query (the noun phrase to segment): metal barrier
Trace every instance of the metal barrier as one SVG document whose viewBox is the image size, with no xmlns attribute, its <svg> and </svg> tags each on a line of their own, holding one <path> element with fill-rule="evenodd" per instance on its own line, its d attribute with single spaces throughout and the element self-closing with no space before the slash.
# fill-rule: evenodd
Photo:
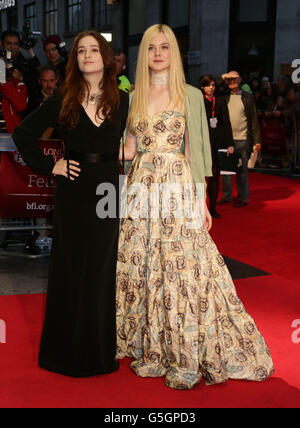
<svg viewBox="0 0 300 428">
<path fill-rule="evenodd" d="M 0 219 L 0 232 L 17 231 L 24 231 L 45 230 L 52 230 L 52 226 L 42 226 L 36 225 L 36 223 L 35 219 Z"/>
<path fill-rule="evenodd" d="M 262 143 L 261 155 L 262 159 L 270 161 L 276 161 L 281 162 L 288 154 L 288 146 L 286 130 L 286 122 L 284 118 L 268 117 L 260 117 L 260 124 Z"/>
<path fill-rule="evenodd" d="M 294 116 L 288 118 L 280 117 L 260 117 L 260 125 L 262 140 L 261 160 L 266 162 L 277 163 L 279 168 L 287 168 L 292 172 L 296 169 L 300 169 L 300 147 L 299 134 L 300 130 L 299 128 L 300 124 Z"/>
</svg>

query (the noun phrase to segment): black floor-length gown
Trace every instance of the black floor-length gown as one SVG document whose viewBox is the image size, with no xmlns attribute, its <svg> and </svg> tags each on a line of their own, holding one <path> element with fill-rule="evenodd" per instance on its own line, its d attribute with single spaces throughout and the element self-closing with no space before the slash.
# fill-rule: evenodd
<svg viewBox="0 0 300 428">
<path fill-rule="evenodd" d="M 58 117 L 61 106 L 61 95 L 57 92 L 15 130 L 13 138 L 24 160 L 34 172 L 49 175 L 54 167 L 53 156 L 44 156 L 36 141 L 48 127 L 53 126 L 61 135 L 71 160 L 80 160 L 81 175 L 73 182 L 62 176 L 56 177 L 54 222 L 52 254 L 49 272 L 49 278 L 45 320 L 40 349 L 39 362 L 40 367 L 65 375 L 75 377 L 85 377 L 112 372 L 118 368 L 118 364 L 115 360 L 116 349 L 115 288 L 119 224 L 118 211 L 115 218 L 99 219 L 95 209 L 102 196 L 97 196 L 96 190 L 101 183 L 110 183 L 115 186 L 117 201 L 120 169 L 118 158 L 121 137 L 125 128 L 128 110 L 128 96 L 124 93 L 120 93 L 121 101 L 119 110 L 112 114 L 112 119 L 106 119 L 101 126 L 97 127 L 88 116 L 82 106 L 80 110 L 80 120 L 75 129 L 71 130 L 58 124 Z"/>
</svg>

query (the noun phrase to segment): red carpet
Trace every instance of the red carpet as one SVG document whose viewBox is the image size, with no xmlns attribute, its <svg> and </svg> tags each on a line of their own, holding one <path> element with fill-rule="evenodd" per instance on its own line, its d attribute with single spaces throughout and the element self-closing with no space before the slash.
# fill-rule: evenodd
<svg viewBox="0 0 300 428">
<path fill-rule="evenodd" d="M 111 375 L 101 376 L 89 379 L 70 379 L 41 370 L 37 366 L 38 349 L 43 319 L 45 295 L 0 297 L 0 318 L 6 322 L 7 330 L 7 344 L 0 344 L 0 406 L 13 408 L 46 407 L 154 408 L 181 408 L 252 407 L 285 408 L 300 407 L 300 345 L 292 342 L 292 322 L 300 317 L 300 290 L 298 265 L 300 258 L 299 238 L 300 182 L 293 180 L 251 173 L 251 202 L 247 208 L 235 209 L 231 205 L 218 208 L 224 218 L 214 222 L 214 229 L 212 235 L 222 254 L 268 272 L 271 276 L 263 276 L 235 281 L 239 296 L 254 319 L 267 341 L 273 357 L 276 373 L 272 378 L 263 383 L 232 381 L 220 385 L 210 386 L 201 385 L 192 391 L 174 391 L 165 387 L 162 379 L 142 379 L 135 376 L 129 369 L 130 360 L 124 360 L 119 371 Z"/>
</svg>

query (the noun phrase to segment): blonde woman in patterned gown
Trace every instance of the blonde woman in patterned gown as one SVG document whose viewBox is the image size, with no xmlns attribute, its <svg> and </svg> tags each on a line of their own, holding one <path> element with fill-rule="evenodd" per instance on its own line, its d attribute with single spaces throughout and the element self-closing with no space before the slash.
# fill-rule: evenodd
<svg viewBox="0 0 300 428">
<path fill-rule="evenodd" d="M 118 255 L 117 280 L 117 360 L 127 356 L 134 359 L 131 365 L 132 370 L 140 377 L 165 377 L 167 387 L 178 389 L 191 389 L 200 383 L 202 376 L 209 385 L 235 379 L 258 381 L 266 380 L 274 371 L 270 351 L 254 322 L 237 296 L 232 279 L 222 257 L 208 233 L 211 227 L 211 219 L 204 197 L 202 211 L 199 202 L 201 196 L 196 188 L 204 188 L 205 176 L 211 176 L 211 158 L 207 119 L 202 95 L 200 91 L 186 84 L 178 45 L 172 29 L 164 25 L 156 25 L 146 30 L 140 47 L 136 77 L 136 88 L 131 101 L 125 149 L 125 160 L 133 160 L 127 176 L 127 211 L 121 224 Z M 146 205 L 129 190 L 133 185 L 139 185 L 148 191 L 149 198 Z M 189 201 L 194 213 L 184 210 L 178 214 L 178 207 L 182 201 Z M 198 208 L 202 216 L 202 224 L 190 223 Z M 135 201 L 136 211 L 130 209 Z M 171 191 L 166 189 L 175 183 Z"/>
</svg>

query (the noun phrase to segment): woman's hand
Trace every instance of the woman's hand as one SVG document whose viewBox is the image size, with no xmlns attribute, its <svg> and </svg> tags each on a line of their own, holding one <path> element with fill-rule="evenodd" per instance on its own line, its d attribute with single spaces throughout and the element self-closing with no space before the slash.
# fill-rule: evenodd
<svg viewBox="0 0 300 428">
<path fill-rule="evenodd" d="M 233 154 L 235 150 L 234 146 L 230 146 L 229 148 L 228 146 L 227 153 L 227 157 L 229 157 L 229 155 Z"/>
<path fill-rule="evenodd" d="M 204 212 L 204 219 L 203 226 L 206 227 L 208 232 L 212 229 L 212 218 L 207 206 L 206 202 L 205 201 Z"/>
<path fill-rule="evenodd" d="M 52 172 L 55 175 L 61 175 L 67 178 L 68 178 L 68 171 L 67 160 L 61 159 L 60 159 L 55 165 Z M 76 172 L 81 172 L 81 169 L 77 167 L 80 165 L 78 162 L 71 160 L 69 162 L 70 178 L 73 182 L 76 179 L 73 177 L 79 177 L 79 174 Z"/>
<path fill-rule="evenodd" d="M 254 148 L 254 152 L 259 152 L 261 150 L 262 146 L 262 144 L 255 144 Z"/>
</svg>

